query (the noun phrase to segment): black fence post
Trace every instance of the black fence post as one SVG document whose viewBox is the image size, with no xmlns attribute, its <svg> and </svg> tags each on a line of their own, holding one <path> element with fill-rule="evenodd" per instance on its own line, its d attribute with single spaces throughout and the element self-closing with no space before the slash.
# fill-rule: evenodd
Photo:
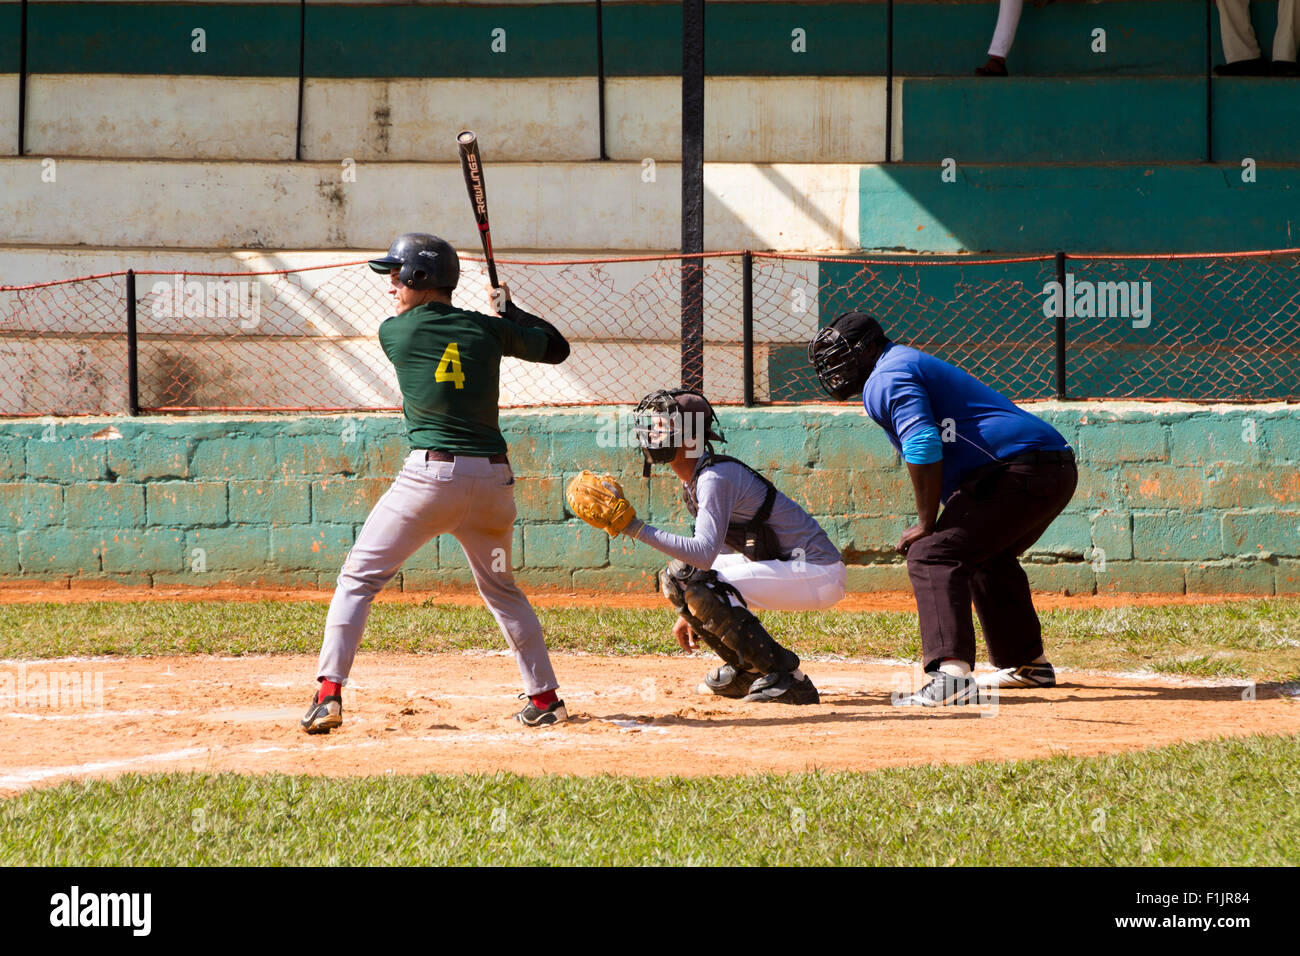
<svg viewBox="0 0 1300 956">
<path fill-rule="evenodd" d="M 681 167 L 682 191 L 681 362 L 682 387 L 702 390 L 704 378 L 703 284 L 704 264 L 701 254 L 704 248 L 704 164 L 705 0 L 683 0 L 682 146 Z"/>
<path fill-rule="evenodd" d="M 1206 17 L 1205 37 L 1206 35 L 1205 56 L 1206 96 L 1206 163 L 1213 163 L 1213 101 L 1212 42 L 1212 13 L 1214 5 L 1213 0 L 1205 0 Z"/>
<path fill-rule="evenodd" d="M 133 417 L 140 415 L 138 388 L 137 308 L 136 287 L 136 276 L 133 269 L 126 272 L 126 330 L 127 364 L 128 414 Z"/>
<path fill-rule="evenodd" d="M 603 40 L 603 13 L 602 0 L 596 0 L 595 8 L 597 65 L 599 158 L 603 160 L 608 160 L 606 137 L 606 85 Z"/>
<path fill-rule="evenodd" d="M 18 113 L 17 117 L 18 135 L 17 152 L 19 156 L 25 155 L 25 134 L 27 77 L 28 27 L 28 0 L 21 0 L 20 10 Z"/>
<path fill-rule="evenodd" d="M 751 251 L 745 250 L 742 259 L 742 293 L 743 299 L 742 312 L 743 402 L 745 407 L 753 407 L 755 403 L 754 394 L 754 353 L 753 330 L 753 257 Z"/>
<path fill-rule="evenodd" d="M 295 160 L 302 160 L 303 117 L 304 111 L 305 87 L 305 37 L 307 4 L 305 0 L 300 0 L 300 29 L 298 87 L 296 129 Z"/>
<path fill-rule="evenodd" d="M 886 7 L 887 20 L 886 31 L 886 79 L 885 128 L 885 162 L 890 163 L 893 159 L 893 132 L 892 128 L 893 108 L 893 87 L 894 83 L 893 68 L 893 39 L 894 7 L 893 0 L 887 0 Z"/>
<path fill-rule="evenodd" d="M 1055 255 L 1055 263 L 1056 281 L 1060 289 L 1058 310 L 1055 319 L 1055 369 L 1057 400 L 1067 400 L 1066 359 L 1065 290 L 1066 284 L 1066 254 L 1059 250 Z"/>
</svg>

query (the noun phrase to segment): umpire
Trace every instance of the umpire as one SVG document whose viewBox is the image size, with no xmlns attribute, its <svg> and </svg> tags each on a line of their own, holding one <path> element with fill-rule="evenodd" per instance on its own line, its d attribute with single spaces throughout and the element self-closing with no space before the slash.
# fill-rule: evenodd
<svg viewBox="0 0 1300 956">
<path fill-rule="evenodd" d="M 904 530 L 897 549 L 905 555 L 918 609 L 927 685 L 895 704 L 932 707 L 971 703 L 978 698 L 978 687 L 1055 687 L 1055 673 L 1045 655 L 1027 576 L 1016 559 L 1038 539 L 1071 499 L 1077 483 L 1077 470 L 1070 446 L 1056 430 L 960 369 L 920 351 L 890 341 L 875 318 L 859 311 L 841 314 L 809 344 L 808 354 L 824 390 L 837 401 L 860 394 L 866 411 L 903 456 L 913 486 L 918 523 Z M 981 621 L 995 673 L 976 681 L 972 672 L 976 652 L 971 602 Z"/>
</svg>

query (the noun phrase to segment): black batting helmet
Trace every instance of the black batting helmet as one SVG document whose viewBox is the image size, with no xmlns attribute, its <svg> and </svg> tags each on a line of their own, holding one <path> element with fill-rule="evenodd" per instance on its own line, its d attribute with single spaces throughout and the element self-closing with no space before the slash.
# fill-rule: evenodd
<svg viewBox="0 0 1300 956">
<path fill-rule="evenodd" d="M 843 401 L 861 392 L 878 356 L 872 353 L 872 346 L 889 342 L 880 324 L 874 317 L 862 312 L 851 311 L 840 314 L 808 344 L 808 358 L 815 370 L 823 390 L 836 401 Z"/>
<path fill-rule="evenodd" d="M 634 411 L 634 432 L 645 459 L 645 474 L 653 463 L 666 463 L 672 461 L 678 448 L 682 447 L 692 435 L 702 433 L 706 441 L 726 441 L 716 414 L 707 399 L 699 392 L 687 389 L 658 390 L 644 397 Z"/>
<path fill-rule="evenodd" d="M 370 268 L 376 272 L 386 274 L 398 271 L 400 280 L 409 288 L 419 290 L 441 288 L 454 289 L 458 283 L 460 271 L 457 253 L 449 243 L 433 234 L 409 233 L 399 237 L 392 243 L 386 256 L 368 261 Z"/>
</svg>

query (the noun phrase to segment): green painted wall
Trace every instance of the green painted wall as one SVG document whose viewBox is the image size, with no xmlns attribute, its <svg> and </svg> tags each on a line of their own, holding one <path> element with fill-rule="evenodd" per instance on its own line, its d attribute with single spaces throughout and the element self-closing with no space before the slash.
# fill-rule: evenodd
<svg viewBox="0 0 1300 956">
<path fill-rule="evenodd" d="M 20 60 L 20 28 L 21 6 L 17 3 L 0 3 L 0 73 L 18 73 Z"/>
<path fill-rule="evenodd" d="M 1025 5 L 1008 62 L 1014 76 L 1135 74 L 1156 75 L 1204 75 L 1205 66 L 1205 0 L 1117 0 L 1103 3 L 1056 2 L 1046 6 Z M 974 68 L 983 63 L 997 17 L 997 3 L 912 2 L 896 0 L 894 19 L 894 69 L 902 76 L 970 76 Z M 1093 29 L 1106 30 L 1106 53 L 1093 52 Z"/>
<path fill-rule="evenodd" d="M 321 77 L 368 77 L 373 76 L 448 77 L 593 76 L 597 73 L 595 9 L 593 4 L 563 4 L 491 6 L 350 6 L 340 5 L 308 6 L 306 74 Z M 492 52 L 493 30 L 505 30 L 505 52 Z"/>
<path fill-rule="evenodd" d="M 98 73 L 248 76 L 298 76 L 299 12 L 293 5 L 128 3 L 32 3 L 29 7 L 28 69 L 32 73 Z M 192 31 L 197 28 L 206 30 L 206 53 L 192 52 Z"/>
<path fill-rule="evenodd" d="M 1261 166 L 1255 183 L 1242 183 L 1240 163 L 1178 165 L 968 165 L 958 160 L 955 182 L 942 182 L 939 163 L 863 167 L 860 178 L 861 245 L 865 249 L 943 252 L 988 251 L 1042 253 L 1061 249 L 1079 252 L 1177 252 L 1290 248 L 1296 245 L 1300 166 Z"/>
<path fill-rule="evenodd" d="M 368 510 L 399 469 L 406 447 L 398 417 L 135 419 L 0 423 L 0 578 L 108 580 L 144 585 L 235 583 L 329 587 Z M 1067 435 L 1081 457 L 1081 485 L 1069 507 L 1025 560 L 1036 588 L 1086 593 L 1101 591 L 1300 593 L 1300 407 L 1174 408 L 1157 406 L 1039 405 L 1033 409 Z M 722 409 L 729 452 L 766 471 L 783 490 L 817 515 L 847 557 L 853 590 L 907 589 L 905 569 L 891 549 L 912 516 L 907 475 L 881 432 L 854 408 Z M 599 447 L 596 437 L 607 409 L 521 411 L 502 414 L 518 484 L 514 563 L 530 586 L 649 589 L 661 557 L 645 546 L 612 541 L 568 515 L 561 495 L 573 471 L 586 467 L 620 474 L 639 512 L 661 526 L 684 530 L 688 521 L 666 472 L 643 482 L 635 449 Z M 404 568 L 398 586 L 415 591 L 470 580 L 462 552 L 446 536 L 428 545 Z"/>
<path fill-rule="evenodd" d="M 1213 147 L 1216 160 L 1238 162 L 1247 156 L 1261 162 L 1295 163 L 1300 159 L 1300 101 L 1293 78 L 1221 78 L 1214 81 L 1213 89 L 1214 103 Z"/>
<path fill-rule="evenodd" d="M 903 159 L 909 163 L 938 162 L 947 156 L 966 163 L 986 163 L 1196 161 L 1205 157 L 1205 81 L 1191 78 L 1147 77 L 1064 78 L 1019 78 L 1009 83 L 990 83 L 986 78 L 914 78 L 903 82 Z"/>
<path fill-rule="evenodd" d="M 884 3 L 789 3 L 784 2 L 730 3 L 707 4 L 705 69 L 711 75 L 884 75 L 886 62 L 886 9 Z M 681 3 L 635 4 L 616 3 L 603 8 L 606 72 L 610 76 L 681 75 Z M 807 52 L 794 52 L 792 30 L 803 29 Z"/>
<path fill-rule="evenodd" d="M 589 75 L 595 72 L 594 3 L 445 5 L 307 4 L 308 73 L 317 76 L 500 76 Z M 297 75 L 298 13 L 296 4 L 33 3 L 31 7 L 33 71 L 238 75 Z M 1202 76 L 1205 64 L 1205 15 L 1202 0 L 1117 0 L 1104 3 L 1061 2 L 1025 8 L 1010 61 L 1017 76 L 1125 74 Z M 706 68 L 715 75 L 880 75 L 886 68 L 885 4 L 881 2 L 793 2 L 708 3 Z M 895 6 L 895 71 L 904 76 L 967 76 L 981 60 L 996 20 L 997 2 L 900 2 Z M 610 3 L 603 12 L 607 70 L 611 76 L 672 75 L 680 72 L 680 3 Z M 1276 2 L 1252 3 L 1252 16 L 1267 47 L 1276 23 Z M 0 53 L 9 46 L 17 57 L 17 16 L 0 19 Z M 189 51 L 189 30 L 203 25 L 211 42 L 201 61 Z M 491 54 L 488 35 L 495 26 L 507 29 L 507 54 Z M 1107 53 L 1092 53 L 1092 29 L 1107 29 Z M 806 30 L 806 53 L 791 50 L 791 30 Z M 1216 63 L 1222 58 L 1217 15 L 1210 35 Z"/>
</svg>

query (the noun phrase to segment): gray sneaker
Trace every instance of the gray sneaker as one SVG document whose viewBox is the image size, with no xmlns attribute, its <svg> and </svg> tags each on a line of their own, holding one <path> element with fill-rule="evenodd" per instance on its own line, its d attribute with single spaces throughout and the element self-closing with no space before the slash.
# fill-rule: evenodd
<svg viewBox="0 0 1300 956">
<path fill-rule="evenodd" d="M 552 725 L 569 720 L 564 700 L 557 700 L 544 709 L 538 708 L 529 700 L 523 709 L 514 716 L 526 726 L 533 727 Z"/>
<path fill-rule="evenodd" d="M 341 695 L 332 695 L 321 700 L 317 700 L 317 694 L 313 694 L 308 710 L 300 722 L 302 729 L 309 734 L 315 734 L 328 733 L 342 724 Z"/>
<path fill-rule="evenodd" d="M 926 707 L 940 707 L 978 704 L 979 686 L 973 677 L 959 677 L 939 672 L 931 672 L 926 675 L 931 679 L 925 686 L 910 695 L 895 698 L 892 702 L 894 706 L 907 707 L 915 706 Z"/>
</svg>

